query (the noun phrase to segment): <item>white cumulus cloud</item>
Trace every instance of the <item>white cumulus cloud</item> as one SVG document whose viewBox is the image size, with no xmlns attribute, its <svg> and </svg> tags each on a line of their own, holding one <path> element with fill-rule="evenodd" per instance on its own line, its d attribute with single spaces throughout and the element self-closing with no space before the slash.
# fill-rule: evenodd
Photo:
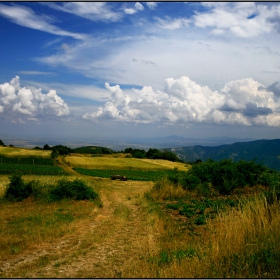
<svg viewBox="0 0 280 280">
<path fill-rule="evenodd" d="M 106 82 L 105 86 L 111 93 L 111 99 L 103 107 L 99 107 L 97 111 L 84 114 L 83 118 L 96 121 L 105 120 L 111 120 L 138 123 L 186 124 L 205 123 L 232 125 L 235 124 L 246 125 L 280 126 L 280 103 L 277 96 L 272 92 L 267 89 L 261 84 L 251 78 L 243 79 L 229 82 L 220 90 L 213 91 L 206 86 L 201 86 L 186 76 L 182 76 L 180 79 L 169 78 L 165 80 L 165 87 L 162 92 L 149 86 L 144 86 L 141 90 L 135 89 L 131 92 L 127 91 L 123 91 L 119 85 L 111 86 Z"/>
<path fill-rule="evenodd" d="M 39 116 L 46 116 L 50 115 L 59 117 L 67 115 L 70 113 L 67 105 L 61 97 L 57 95 L 56 90 L 50 90 L 47 94 L 43 94 L 41 88 L 38 89 L 34 87 L 20 87 L 20 79 L 18 75 L 8 83 L 0 84 L 0 113 L 25 115 L 30 117 L 34 119 Z"/>
</svg>

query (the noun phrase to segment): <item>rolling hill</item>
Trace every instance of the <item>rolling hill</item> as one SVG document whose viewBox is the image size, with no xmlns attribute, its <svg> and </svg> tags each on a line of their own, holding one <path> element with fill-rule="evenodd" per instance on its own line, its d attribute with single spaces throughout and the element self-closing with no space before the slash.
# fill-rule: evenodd
<svg viewBox="0 0 280 280">
<path fill-rule="evenodd" d="M 74 153 L 87 154 L 110 154 L 114 153 L 114 151 L 110 149 L 105 147 L 95 146 L 87 146 L 85 147 L 80 147 L 72 149 Z"/>
<path fill-rule="evenodd" d="M 280 159 L 277 157 L 280 156 L 280 139 L 274 139 L 272 140 L 259 140 L 247 142 L 239 142 L 227 145 L 213 146 L 215 147 L 197 145 L 193 146 L 177 148 L 169 148 L 167 149 L 177 154 L 179 158 L 187 162 L 193 162 L 199 159 L 205 161 L 210 158 L 218 161 L 222 159 L 230 158 L 235 161 L 243 160 L 250 161 L 255 159 L 257 163 L 262 163 L 266 166 L 275 170 L 280 171 Z"/>
</svg>

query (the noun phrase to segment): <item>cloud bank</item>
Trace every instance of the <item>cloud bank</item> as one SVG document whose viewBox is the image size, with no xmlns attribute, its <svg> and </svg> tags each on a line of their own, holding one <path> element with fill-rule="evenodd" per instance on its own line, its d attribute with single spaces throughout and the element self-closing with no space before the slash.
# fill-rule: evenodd
<svg viewBox="0 0 280 280">
<path fill-rule="evenodd" d="M 144 86 L 141 90 L 135 89 L 130 93 L 124 92 L 119 85 L 111 86 L 107 82 L 105 86 L 111 93 L 111 98 L 103 107 L 99 107 L 97 111 L 84 114 L 83 118 L 88 120 L 99 121 L 110 120 L 134 123 L 144 123 L 181 124 L 186 125 L 198 123 L 207 123 L 219 125 L 238 125 L 249 126 L 253 125 L 272 126 L 280 126 L 280 106 L 279 97 L 270 88 L 276 88 L 274 84 L 266 88 L 260 83 L 251 78 L 244 79 L 228 82 L 221 90 L 212 91 L 206 86 L 201 86 L 184 75 L 178 79 L 170 78 L 166 79 L 164 91 L 160 91 L 149 86 Z"/>
<path fill-rule="evenodd" d="M 18 75 L 8 83 L 0 84 L 0 112 L 1 114 L 5 113 L 5 115 L 14 115 L 22 117 L 27 117 L 28 119 L 37 120 L 37 118 L 42 117 L 54 116 L 59 117 L 68 115 L 70 113 L 69 109 L 67 105 L 62 98 L 58 96 L 55 90 L 50 90 L 47 94 L 43 94 L 41 88 L 38 89 L 34 87 L 20 87 L 20 79 Z"/>
</svg>

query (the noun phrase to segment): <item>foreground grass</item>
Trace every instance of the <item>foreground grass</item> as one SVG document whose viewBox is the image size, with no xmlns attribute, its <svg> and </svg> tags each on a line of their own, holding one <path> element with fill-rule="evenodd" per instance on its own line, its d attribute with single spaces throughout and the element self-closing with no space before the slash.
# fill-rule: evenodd
<svg viewBox="0 0 280 280">
<path fill-rule="evenodd" d="M 63 201 L 56 203 L 42 204 L 37 202 L 33 202 L 29 200 L 24 200 L 26 201 L 16 203 L 2 204 L 3 209 L 1 210 L 0 243 L 0 258 L 6 258 L 13 254 L 17 254 L 25 250 L 30 250 L 48 243 L 52 243 L 59 238 L 75 233 L 81 224 L 81 220 L 83 220 L 83 225 L 93 214 L 96 207 L 93 203 L 82 201 L 83 202 Z"/>
<path fill-rule="evenodd" d="M 147 193 L 149 204 L 154 206 L 161 220 L 164 224 L 161 236 L 154 253 L 146 253 L 145 262 L 132 263 L 126 278 L 135 275 L 140 278 L 258 278 L 280 278 L 280 230 L 279 226 L 280 218 L 280 211 L 279 202 L 269 205 L 265 197 L 261 194 L 257 194 L 245 199 L 240 200 L 238 206 L 230 208 L 226 211 L 219 211 L 214 219 L 209 219 L 202 226 L 195 226 L 190 218 L 181 219 L 172 215 L 164 215 L 160 206 L 163 197 L 171 199 L 186 198 L 186 193 L 184 194 L 182 189 L 176 191 L 170 187 L 164 187 L 165 196 L 159 193 L 156 197 L 154 189 Z"/>
<path fill-rule="evenodd" d="M 1 244 L 17 241 L 1 248 L 5 253 L 0 258 L 14 258 L 29 249 L 44 248 L 45 244 L 51 244 L 68 236 L 75 236 L 80 239 L 80 244 L 76 241 L 71 244 L 72 249 L 62 250 L 60 254 L 44 255 L 31 264 L 24 264 L 13 273 L 0 275 L 11 277 L 28 277 L 115 278 L 256 278 L 279 278 L 280 256 L 280 211 L 279 202 L 268 204 L 266 198 L 260 193 L 239 199 L 238 205 L 227 207 L 222 211 L 216 210 L 214 218 L 208 217 L 205 224 L 194 224 L 191 217 L 166 209 L 166 205 L 182 205 L 188 200 L 193 200 L 193 204 L 198 207 L 194 200 L 202 201 L 198 193 L 188 192 L 165 181 L 160 183 L 129 181 L 123 182 L 97 179 L 83 176 L 96 187 L 96 191 L 101 191 L 104 205 L 101 209 L 97 209 L 89 202 L 72 202 L 64 201 L 45 205 L 26 200 L 20 203 L 10 203 L 1 208 L 1 239 Z M 59 176 L 42 176 L 40 180 L 59 180 Z M 24 180 L 33 180 L 35 176 L 24 176 Z M 47 224 L 53 224 L 57 228 L 48 229 Z M 34 233 L 35 242 L 27 238 Z M 24 247 L 23 238 L 29 247 Z M 215 197 L 210 200 L 218 199 L 223 197 Z M 0 176 L 0 180 L 7 180 Z M 17 231 L 20 224 L 21 231 Z M 38 230 L 42 226 L 43 231 Z M 48 231 L 48 235 L 43 233 Z"/>
<path fill-rule="evenodd" d="M 0 258 L 9 258 L 9 256 L 18 254 L 24 251 L 40 247 L 44 244 L 49 244 L 60 238 L 75 234 L 82 228 L 89 224 L 91 219 L 97 214 L 98 203 L 86 201 L 63 200 L 49 203 L 39 200 L 34 200 L 32 196 L 20 202 L 9 202 L 4 200 L 0 201 L 1 205 L 0 212 Z M 27 176 L 22 177 L 27 182 L 34 180 L 39 181 L 42 188 L 53 184 L 66 177 L 62 176 Z M 0 176 L 0 194 L 3 195 L 9 181 L 8 176 Z M 67 180 L 73 180 L 77 178 L 73 176 L 71 178 L 67 177 Z M 86 183 L 92 185 L 92 180 Z"/>
</svg>

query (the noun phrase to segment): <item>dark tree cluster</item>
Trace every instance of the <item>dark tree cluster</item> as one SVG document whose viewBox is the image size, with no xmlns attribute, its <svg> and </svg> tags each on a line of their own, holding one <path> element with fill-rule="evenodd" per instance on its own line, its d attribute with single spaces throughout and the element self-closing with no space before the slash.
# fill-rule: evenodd
<svg viewBox="0 0 280 280">
<path fill-rule="evenodd" d="M 141 149 L 133 149 L 130 147 L 131 148 L 126 148 L 124 152 L 126 153 L 130 153 L 134 158 L 139 158 L 158 159 L 163 159 L 171 161 L 179 161 L 183 162 L 177 157 L 178 156 L 174 153 L 166 150 L 162 151 L 157 149 L 151 148 L 146 152 L 145 150 Z"/>
<path fill-rule="evenodd" d="M 253 161 L 248 162 L 248 161 L 241 160 L 238 162 L 234 162 L 230 159 L 221 160 L 220 162 L 209 159 L 205 162 L 199 162 L 193 165 L 191 169 L 183 175 L 175 172 L 173 175 L 169 176 L 170 180 L 177 184 L 181 184 L 185 189 L 194 190 L 198 187 L 208 189 L 212 187 L 217 190 L 221 194 L 228 194 L 232 193 L 234 189 L 248 186 L 252 187 L 258 185 L 262 185 L 279 189 L 279 173 Z"/>
<path fill-rule="evenodd" d="M 55 158 L 60 155 L 68 155 L 74 151 L 70 148 L 66 146 L 60 145 L 55 145 L 57 146 L 53 146 L 52 149 L 51 157 L 54 158 Z"/>
</svg>

